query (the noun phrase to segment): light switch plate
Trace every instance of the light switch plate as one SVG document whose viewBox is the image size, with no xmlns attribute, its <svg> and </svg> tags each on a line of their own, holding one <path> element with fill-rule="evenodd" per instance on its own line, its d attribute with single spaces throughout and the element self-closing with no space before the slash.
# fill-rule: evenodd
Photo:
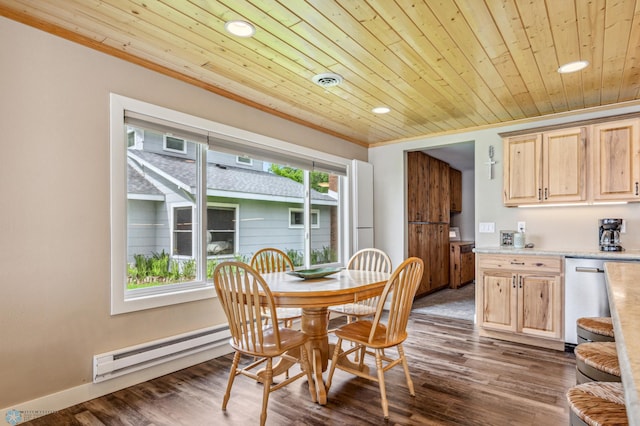
<svg viewBox="0 0 640 426">
<path fill-rule="evenodd" d="M 480 222 L 479 225 L 479 232 L 482 233 L 494 233 L 495 231 L 495 223 L 493 222 Z"/>
</svg>

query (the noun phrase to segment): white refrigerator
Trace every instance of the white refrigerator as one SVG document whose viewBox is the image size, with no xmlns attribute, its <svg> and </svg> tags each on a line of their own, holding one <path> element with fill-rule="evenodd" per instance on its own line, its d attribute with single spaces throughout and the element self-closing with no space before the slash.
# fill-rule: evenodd
<svg viewBox="0 0 640 426">
<path fill-rule="evenodd" d="M 362 249 L 374 247 L 373 195 L 374 194 L 373 181 L 373 166 L 369 163 L 358 160 L 352 160 L 352 198 L 353 226 L 352 230 L 353 240 L 352 253 Z"/>
</svg>

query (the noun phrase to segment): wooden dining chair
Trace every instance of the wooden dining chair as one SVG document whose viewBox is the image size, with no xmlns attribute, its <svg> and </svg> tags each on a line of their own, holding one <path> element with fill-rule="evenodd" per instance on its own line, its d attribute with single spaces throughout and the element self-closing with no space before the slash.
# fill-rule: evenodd
<svg viewBox="0 0 640 426">
<path fill-rule="evenodd" d="M 317 401 L 315 385 L 311 372 L 306 345 L 309 337 L 301 331 L 279 327 L 276 308 L 273 296 L 267 284 L 257 271 L 245 263 L 237 262 L 223 262 L 214 269 L 213 278 L 215 289 L 228 320 L 231 334 L 230 344 L 235 351 L 228 382 L 221 409 L 226 410 L 234 380 L 237 375 L 243 375 L 262 382 L 264 386 L 260 424 L 264 425 L 266 421 L 268 400 L 271 393 L 302 377 L 307 377 L 312 401 Z M 301 371 L 277 384 L 273 384 L 273 360 L 277 356 L 300 364 Z M 274 326 L 266 328 L 262 326 L 263 314 L 265 310 L 270 313 Z M 256 360 L 243 368 L 238 367 L 242 355 L 253 356 Z M 251 370 L 266 363 L 264 371 L 259 375 Z M 292 352 L 299 356 L 291 356 Z"/>
<path fill-rule="evenodd" d="M 257 251 L 252 257 L 250 261 L 251 266 L 260 273 L 281 272 L 290 271 L 294 270 L 294 264 L 285 252 L 275 248 L 265 248 Z M 283 322 L 285 327 L 292 328 L 294 320 L 301 318 L 302 314 L 301 308 L 277 308 L 278 319 Z M 267 311 L 265 313 L 265 326 L 272 319 Z"/>
<path fill-rule="evenodd" d="M 363 378 L 378 382 L 381 395 L 381 402 L 385 420 L 389 417 L 385 386 L 384 375 L 386 371 L 399 364 L 403 366 L 408 387 L 411 396 L 415 396 L 414 386 L 411 379 L 407 362 L 402 344 L 407 337 L 406 328 L 414 297 L 423 274 L 424 264 L 422 260 L 415 257 L 411 257 L 403 262 L 393 273 L 384 288 L 379 300 L 376 312 L 373 320 L 361 320 L 343 325 L 335 330 L 335 334 L 338 338 L 333 355 L 326 386 L 328 392 L 336 368 L 346 371 Z M 364 366 L 365 355 L 375 355 L 377 375 L 373 377 Z M 356 369 L 347 363 L 341 364 L 341 360 L 348 361 L 347 356 L 356 351 L 360 351 L 360 359 Z M 385 303 L 389 297 L 391 301 L 386 324 L 382 322 Z M 385 349 L 396 347 L 398 355 L 395 359 L 385 353 Z M 342 349 L 343 340 L 355 343 L 354 347 L 344 351 Z"/>
<path fill-rule="evenodd" d="M 347 269 L 358 270 L 363 270 L 392 273 L 392 264 L 390 258 L 384 251 L 373 248 L 367 248 L 358 251 L 351 257 L 347 265 Z M 379 298 L 379 296 L 359 300 L 357 299 L 350 303 L 328 307 L 329 316 L 332 313 L 345 315 L 348 323 L 361 318 L 371 316 L 375 314 Z"/>
</svg>

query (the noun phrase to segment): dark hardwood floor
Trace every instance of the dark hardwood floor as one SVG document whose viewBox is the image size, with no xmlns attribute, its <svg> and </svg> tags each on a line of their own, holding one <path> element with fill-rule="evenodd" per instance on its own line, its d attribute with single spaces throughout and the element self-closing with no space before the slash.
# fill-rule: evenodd
<svg viewBox="0 0 640 426">
<path fill-rule="evenodd" d="M 410 318 L 409 335 L 405 347 L 416 392 L 415 398 L 409 395 L 401 367 L 395 367 L 385 375 L 390 413 L 388 425 L 568 425 L 569 417 L 565 396 L 566 390 L 575 384 L 575 358 L 573 354 L 542 349 L 479 337 L 470 321 L 424 315 L 414 312 Z M 262 386 L 244 377 L 236 378 L 226 414 L 220 409 L 232 356 L 228 355 L 69 408 L 24 424 L 40 425 L 246 425 L 259 423 Z M 272 394 L 269 403 L 267 425 L 361 425 L 384 424 L 377 383 L 354 377 L 338 370 L 335 374 L 326 407 L 311 402 L 305 380 L 300 380 Z"/>
</svg>

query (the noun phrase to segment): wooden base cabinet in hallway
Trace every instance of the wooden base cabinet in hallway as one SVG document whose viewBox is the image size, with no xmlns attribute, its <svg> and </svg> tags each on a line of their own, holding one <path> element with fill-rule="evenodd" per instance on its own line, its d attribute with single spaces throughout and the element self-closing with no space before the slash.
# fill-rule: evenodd
<svg viewBox="0 0 640 426">
<path fill-rule="evenodd" d="M 475 276 L 475 254 L 472 252 L 476 244 L 472 241 L 456 241 L 454 242 L 450 242 L 450 280 L 449 284 L 450 288 L 455 289 L 474 280 Z"/>
<path fill-rule="evenodd" d="M 478 273 L 476 291 L 476 309 L 480 331 L 480 335 L 560 350 L 564 349 L 562 313 L 563 301 L 563 263 L 561 257 L 520 255 L 514 256 L 477 254 Z"/>
</svg>

